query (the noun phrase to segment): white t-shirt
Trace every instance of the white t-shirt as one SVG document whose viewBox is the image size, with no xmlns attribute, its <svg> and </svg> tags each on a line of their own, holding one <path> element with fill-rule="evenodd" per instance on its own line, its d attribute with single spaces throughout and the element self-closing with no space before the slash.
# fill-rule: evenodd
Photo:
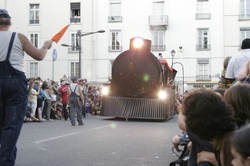
<svg viewBox="0 0 250 166">
<path fill-rule="evenodd" d="M 226 75 L 225 77 L 229 79 L 237 79 L 237 77 L 239 73 L 243 68 L 246 62 L 247 63 L 250 59 L 250 49 L 245 49 L 243 50 L 242 50 L 237 54 L 233 56 L 230 60 L 227 68 Z"/>
</svg>

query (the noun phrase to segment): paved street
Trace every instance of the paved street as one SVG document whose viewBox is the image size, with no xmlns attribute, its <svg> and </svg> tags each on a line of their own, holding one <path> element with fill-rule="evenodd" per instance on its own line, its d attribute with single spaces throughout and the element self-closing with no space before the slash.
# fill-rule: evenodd
<svg viewBox="0 0 250 166">
<path fill-rule="evenodd" d="M 99 166 L 168 166 L 169 162 L 177 158 L 171 152 L 172 143 L 171 142 L 173 135 L 180 132 L 177 125 L 177 116 L 167 121 L 131 120 L 130 118 L 127 122 L 123 119 L 117 119 L 109 117 L 95 116 L 88 116 L 84 121 L 84 126 L 71 126 L 69 121 L 59 120 L 52 122 L 34 122 L 24 123 L 22 132 L 18 144 L 18 154 L 16 162 L 16 166 Z"/>
</svg>

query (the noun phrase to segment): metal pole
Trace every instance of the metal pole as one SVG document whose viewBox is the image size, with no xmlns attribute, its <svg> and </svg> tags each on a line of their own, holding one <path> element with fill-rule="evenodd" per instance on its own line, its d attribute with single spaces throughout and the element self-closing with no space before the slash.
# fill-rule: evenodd
<svg viewBox="0 0 250 166">
<path fill-rule="evenodd" d="M 171 67 L 173 68 L 173 65 L 176 64 L 180 64 L 182 68 L 182 76 L 183 86 L 182 84 L 183 88 L 183 96 L 184 94 L 184 82 L 185 84 L 184 77 L 184 67 L 182 63 L 178 62 L 174 62 Z"/>
<path fill-rule="evenodd" d="M 82 49 L 81 42 L 81 30 L 79 30 L 77 31 L 78 37 L 79 42 L 78 40 L 79 43 L 79 79 L 81 79 L 81 53 Z"/>
<path fill-rule="evenodd" d="M 54 80 L 54 61 L 52 56 L 52 80 Z"/>
</svg>

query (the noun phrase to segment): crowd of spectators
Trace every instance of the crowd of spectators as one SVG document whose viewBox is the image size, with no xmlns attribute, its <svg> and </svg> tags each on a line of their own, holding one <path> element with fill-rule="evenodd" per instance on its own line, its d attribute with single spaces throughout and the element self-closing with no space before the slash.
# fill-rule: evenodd
<svg viewBox="0 0 250 166">
<path fill-rule="evenodd" d="M 71 81 L 67 78 L 63 78 L 57 83 L 56 81 L 48 79 L 47 80 L 43 80 L 39 77 L 35 78 L 29 78 L 29 101 L 27 107 L 26 115 L 23 122 L 35 122 L 52 121 L 64 119 L 64 120 L 68 120 L 70 114 L 69 107 L 69 96 L 68 87 Z M 91 85 L 89 85 L 86 78 L 82 79 L 77 79 L 77 82 L 81 89 L 84 96 L 84 105 L 81 105 L 81 111 L 84 118 L 88 116 L 95 115 L 99 115 L 101 107 L 101 88 Z"/>
</svg>

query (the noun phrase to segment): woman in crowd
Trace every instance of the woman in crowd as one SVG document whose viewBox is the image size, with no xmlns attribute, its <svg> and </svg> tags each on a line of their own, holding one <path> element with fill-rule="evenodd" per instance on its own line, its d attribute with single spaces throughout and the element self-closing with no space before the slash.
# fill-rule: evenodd
<svg viewBox="0 0 250 166">
<path fill-rule="evenodd" d="M 52 91 L 49 88 L 47 81 L 44 81 L 42 85 L 42 93 L 44 97 L 44 102 L 43 115 L 46 116 L 46 120 L 52 121 L 54 120 L 50 118 L 51 112 L 52 95 Z"/>
<path fill-rule="evenodd" d="M 36 81 L 31 79 L 29 82 L 29 88 L 28 103 L 28 108 L 29 108 L 31 112 L 30 116 L 33 121 L 38 121 L 38 120 L 35 116 L 37 104 L 37 98 L 38 92 L 33 88 L 35 83 L 35 82 Z"/>
<path fill-rule="evenodd" d="M 240 83 L 242 84 L 238 84 L 231 87 L 225 92 L 225 100 L 228 105 L 233 109 L 235 120 L 236 118 L 237 125 L 239 128 L 243 126 L 244 126 L 250 122 L 250 84 L 244 84 Z"/>
<path fill-rule="evenodd" d="M 213 162 L 213 165 L 226 166 L 231 166 L 232 157 L 230 149 L 230 139 L 234 133 L 235 127 L 236 129 L 236 124 L 234 119 L 232 115 L 232 111 L 229 110 L 221 95 L 212 90 L 199 89 L 201 90 L 195 90 L 189 93 L 184 99 L 182 107 L 183 115 L 185 116 L 185 120 L 187 131 L 188 131 L 196 135 L 202 140 L 211 142 L 214 148 L 216 158 Z M 203 158 L 201 162 L 208 162 L 207 158 Z"/>
</svg>

